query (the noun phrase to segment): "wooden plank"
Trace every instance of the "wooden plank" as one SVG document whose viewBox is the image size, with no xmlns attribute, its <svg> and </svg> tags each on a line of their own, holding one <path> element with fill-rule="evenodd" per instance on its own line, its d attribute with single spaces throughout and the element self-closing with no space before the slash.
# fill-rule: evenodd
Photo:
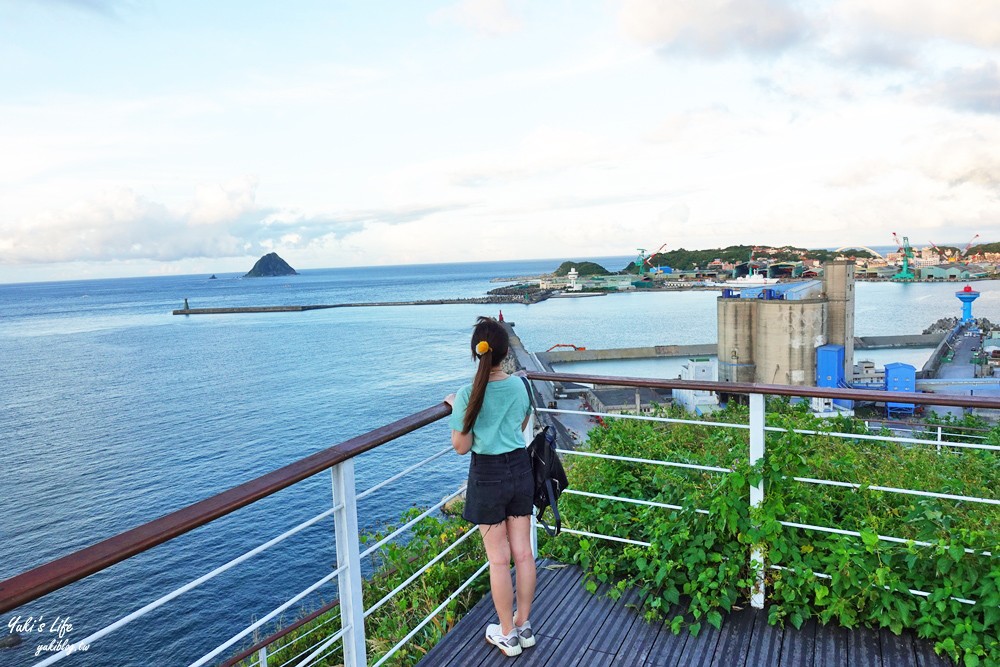
<svg viewBox="0 0 1000 667">
<path fill-rule="evenodd" d="M 749 649 L 751 636 L 755 622 L 755 616 L 752 610 L 744 609 L 743 611 L 732 613 L 724 618 L 720 629 L 718 643 L 711 660 L 711 667 L 744 667 Z M 708 624 L 703 623 L 703 629 Z"/>
<path fill-rule="evenodd" d="M 720 639 L 720 631 L 709 625 L 702 620 L 702 627 L 697 637 L 689 636 L 679 657 L 679 661 L 672 664 L 680 666 L 692 665 L 709 665 L 713 658 Z M 686 632 L 690 635 L 686 630 L 682 630 L 682 634 Z M 668 661 L 665 665 L 671 665 Z"/>
<path fill-rule="evenodd" d="M 473 607 L 460 622 L 456 624 L 418 664 L 446 667 L 457 667 L 469 664 L 469 656 L 474 653 L 478 655 L 483 652 L 476 645 L 476 641 L 484 643 L 483 633 L 478 630 L 485 627 L 486 619 L 490 618 L 494 612 L 491 599 L 487 596 Z"/>
<path fill-rule="evenodd" d="M 555 576 L 542 595 L 537 594 L 531 613 L 531 622 L 533 630 L 536 636 L 543 634 L 551 639 L 554 635 L 547 630 L 550 621 L 561 608 L 566 597 L 578 588 L 582 588 L 581 580 L 582 572 L 577 568 L 567 568 L 557 571 Z"/>
<path fill-rule="evenodd" d="M 531 608 L 531 628 L 541 643 L 541 636 L 545 634 L 545 627 L 550 623 L 566 596 L 578 586 L 582 572 L 577 568 L 563 568 L 555 571 L 551 581 L 543 589 L 536 585 L 535 590 L 535 601 Z M 486 626 L 497 621 L 492 599 L 488 596 L 490 614 L 475 628 L 474 632 L 481 636 L 486 633 Z M 547 637 L 552 637 L 551 632 Z"/>
<path fill-rule="evenodd" d="M 815 619 L 807 619 L 799 629 L 795 629 L 794 626 L 785 626 L 783 634 L 780 656 L 778 663 L 781 667 L 813 667 L 816 650 L 816 635 L 818 623 Z"/>
<path fill-rule="evenodd" d="M 572 663 L 578 667 L 607 667 L 612 661 L 615 655 L 592 649 L 585 652 L 581 657 L 579 661 Z"/>
<path fill-rule="evenodd" d="M 431 665 L 435 667 L 465 667 L 473 654 L 485 658 L 489 648 L 484 639 L 485 626 L 495 621 L 495 611 L 490 594 L 487 593 L 438 643 L 421 661 L 419 665 Z M 550 588 L 560 594 L 553 587 L 560 577 L 572 580 L 580 575 L 571 568 L 553 568 L 551 562 L 543 560 L 536 565 L 536 603 L 540 596 L 544 598 L 550 595 Z"/>
<path fill-rule="evenodd" d="M 896 635 L 887 628 L 880 628 L 879 637 L 883 667 L 916 667 L 917 661 L 913 644 L 913 638 L 905 635 Z"/>
<path fill-rule="evenodd" d="M 700 636 L 692 638 L 686 629 L 676 636 L 662 622 L 646 623 L 641 612 L 627 606 L 639 602 L 639 594 L 632 590 L 617 601 L 587 593 L 579 568 L 549 569 L 540 561 L 532 621 L 539 643 L 512 660 L 484 641 L 485 626 L 496 619 L 490 595 L 485 596 L 419 664 L 426 667 L 498 667 L 505 664 L 521 667 L 583 667 L 611 665 L 618 667 L 682 667 L 708 665 L 726 667 L 952 667 L 951 661 L 934 654 L 931 642 L 918 639 L 911 631 L 897 637 L 884 628 L 878 631 L 862 628 L 850 631 L 835 625 L 823 626 L 811 618 L 800 628 L 768 626 L 765 613 L 748 609 L 726 616 L 719 632 L 703 621 Z M 677 608 L 668 613 L 668 619 L 683 612 Z"/>
<path fill-rule="evenodd" d="M 590 644 L 590 648 L 614 656 L 618 653 L 626 637 L 631 631 L 634 624 L 642 622 L 640 609 L 642 604 L 643 596 L 636 588 L 624 593 L 618 600 L 614 601 L 605 621 L 597 631 Z"/>
<path fill-rule="evenodd" d="M 679 634 L 674 634 L 668 625 L 664 624 L 656 639 L 645 664 L 650 667 L 674 667 L 698 664 L 688 660 L 685 653 L 688 643 L 696 641 L 696 638 L 692 637 L 686 628 L 681 630 Z M 668 619 L 682 612 L 677 609 L 672 614 L 668 614 Z"/>
<path fill-rule="evenodd" d="M 766 611 L 750 610 L 754 617 L 754 625 L 752 630 L 746 662 L 747 667 L 774 667 L 780 663 L 784 627 L 768 625 Z"/>
<path fill-rule="evenodd" d="M 585 653 L 589 650 L 594 639 L 598 637 L 601 629 L 609 619 L 610 613 L 616 602 L 605 596 L 609 587 L 603 584 L 593 595 L 587 595 L 580 613 L 566 631 L 564 645 L 565 649 L 562 656 L 566 664 L 576 664 L 585 658 Z"/>
<path fill-rule="evenodd" d="M 574 581 L 559 602 L 558 607 L 548 609 L 548 616 L 537 627 L 536 633 L 547 637 L 553 637 L 561 640 L 566 636 L 567 632 L 593 597 L 586 589 L 582 576 Z"/>
<path fill-rule="evenodd" d="M 637 619 L 632 625 L 628 633 L 623 636 L 622 642 L 612 663 L 616 667 L 640 667 L 647 664 L 647 660 L 651 655 L 660 632 L 670 632 L 661 622 L 648 623 L 642 618 L 641 611 L 636 611 Z"/>
<path fill-rule="evenodd" d="M 539 640 L 536 646 L 523 650 L 522 654 L 515 659 L 516 667 L 556 667 L 563 664 L 560 659 L 563 643 L 558 640 L 548 638 L 543 641 Z M 498 659 L 497 665 L 511 665 L 511 659 L 501 655 L 497 652 L 497 656 L 493 659 Z"/>
<path fill-rule="evenodd" d="M 818 623 L 815 638 L 815 646 L 814 667 L 843 667 L 848 664 L 848 630 L 834 624 L 823 625 Z M 856 667 L 868 667 L 860 664 Z"/>
<path fill-rule="evenodd" d="M 881 650 L 878 631 L 865 627 L 856 627 L 848 633 L 848 663 L 852 665 L 863 665 L 867 667 L 882 667 Z"/>
<path fill-rule="evenodd" d="M 552 637 L 543 635 L 541 629 L 545 627 L 548 619 L 558 612 L 566 596 L 579 585 L 583 573 L 579 569 L 566 567 L 554 568 L 545 567 L 537 570 L 541 580 L 543 571 L 551 574 L 545 574 L 544 587 L 536 581 L 536 600 L 531 613 L 531 621 L 538 643 L 528 651 L 541 654 L 529 660 L 537 665 L 544 655 L 550 655 L 559 645 Z M 462 633 L 469 635 L 464 649 L 457 655 L 462 659 L 453 659 L 447 664 L 451 667 L 463 667 L 483 664 L 496 659 L 494 653 L 508 661 L 512 660 L 501 654 L 499 650 L 485 642 L 484 636 L 487 624 L 496 623 L 495 610 L 490 595 L 486 595 L 480 603 L 484 608 L 483 615 L 478 622 L 467 624 Z M 426 657 L 427 665 L 434 667 L 440 664 Z M 551 649 L 544 648 L 547 644 L 551 645 Z"/>
<path fill-rule="evenodd" d="M 953 663 L 949 657 L 937 655 L 933 648 L 933 642 L 917 638 L 916 636 L 909 632 L 907 634 L 911 636 L 916 660 L 917 667 L 951 667 Z"/>
<path fill-rule="evenodd" d="M 474 663 L 477 667 L 506 667 L 510 666 L 523 667 L 539 667 L 547 665 L 560 665 L 571 664 L 562 661 L 561 651 L 563 643 L 554 639 L 539 640 L 535 647 L 524 649 L 519 656 L 512 658 L 505 655 L 497 648 L 483 641 L 483 645 L 487 650 L 487 654 L 480 662 Z M 458 663 L 463 667 L 467 664 L 473 663 Z"/>
<path fill-rule="evenodd" d="M 537 634 L 538 643 L 558 641 L 560 645 L 559 660 L 552 664 L 565 665 L 576 665 L 583 657 L 588 648 L 589 642 L 593 635 L 595 627 L 603 620 L 600 613 L 590 613 L 582 610 L 576 616 L 575 620 L 563 632 L 562 641 L 555 635 Z M 553 614 L 563 614 L 564 606 L 560 606 Z M 595 601 L 591 600 L 584 600 L 585 605 L 583 609 L 588 608 L 586 603 Z M 567 600 L 573 599 L 568 594 Z M 549 628 L 553 627 L 550 622 Z"/>
</svg>

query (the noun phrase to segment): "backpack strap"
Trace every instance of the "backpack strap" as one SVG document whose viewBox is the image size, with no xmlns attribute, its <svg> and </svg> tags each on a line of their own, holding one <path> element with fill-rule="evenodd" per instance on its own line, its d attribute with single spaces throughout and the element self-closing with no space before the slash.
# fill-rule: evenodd
<svg viewBox="0 0 1000 667">
<path fill-rule="evenodd" d="M 551 507 L 555 518 L 555 528 L 553 529 L 543 518 L 545 507 L 536 512 L 536 520 L 541 524 L 548 535 L 553 537 L 557 536 L 561 530 L 561 518 L 558 507 L 554 490 L 554 481 L 550 478 L 545 480 L 546 487 L 550 501 L 549 507 Z M 524 376 L 520 376 L 524 384 L 529 397 L 529 401 L 537 423 L 538 417 L 537 406 L 531 386 L 528 378 Z"/>
<path fill-rule="evenodd" d="M 530 382 L 527 377 L 523 376 L 519 376 L 524 384 L 527 393 L 529 398 L 529 401 L 533 414 L 534 412 L 537 418 L 537 406 L 534 399 L 534 396 Z"/>
<path fill-rule="evenodd" d="M 550 527 L 548 523 L 542 518 L 544 512 L 544 508 L 538 512 L 536 518 L 541 524 L 548 535 L 555 538 L 561 530 L 561 519 L 557 502 L 555 497 L 552 479 L 546 479 L 545 481 L 548 494 L 551 501 L 549 506 L 552 508 L 555 519 L 555 528 Z"/>
</svg>

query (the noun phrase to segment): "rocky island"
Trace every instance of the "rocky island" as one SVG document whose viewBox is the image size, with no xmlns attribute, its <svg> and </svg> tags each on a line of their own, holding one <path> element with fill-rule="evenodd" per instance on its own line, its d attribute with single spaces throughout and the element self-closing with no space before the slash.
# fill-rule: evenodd
<svg viewBox="0 0 1000 667">
<path fill-rule="evenodd" d="M 275 253 L 273 252 L 265 255 L 258 260 L 253 267 L 244 277 L 271 277 L 295 275 L 300 275 L 292 267 Z"/>
</svg>

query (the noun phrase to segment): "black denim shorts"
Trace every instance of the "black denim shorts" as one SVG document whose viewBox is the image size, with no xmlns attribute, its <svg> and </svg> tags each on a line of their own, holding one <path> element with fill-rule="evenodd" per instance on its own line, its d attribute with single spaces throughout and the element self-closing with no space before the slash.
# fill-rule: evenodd
<svg viewBox="0 0 1000 667">
<path fill-rule="evenodd" d="M 523 447 L 504 454 L 494 455 L 482 455 L 472 452 L 463 518 L 475 524 L 495 525 L 510 517 L 529 516 L 533 510 L 534 485 L 529 456 Z"/>
</svg>

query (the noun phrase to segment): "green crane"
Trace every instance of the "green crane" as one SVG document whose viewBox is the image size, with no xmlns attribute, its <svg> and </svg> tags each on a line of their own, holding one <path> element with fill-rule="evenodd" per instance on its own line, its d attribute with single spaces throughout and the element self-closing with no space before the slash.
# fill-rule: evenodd
<svg viewBox="0 0 1000 667">
<path fill-rule="evenodd" d="M 903 253 L 903 264 L 902 268 L 897 274 L 892 277 L 892 281 L 913 281 L 916 277 L 911 269 L 910 263 L 914 256 L 913 250 L 909 243 L 908 238 L 904 236 L 901 243 L 895 232 L 893 232 L 892 236 L 898 247 L 899 251 Z"/>
<path fill-rule="evenodd" d="M 646 271 L 646 249 L 639 248 L 637 249 L 639 254 L 637 258 L 634 262 L 638 270 L 638 275 L 643 276 Z"/>
</svg>

